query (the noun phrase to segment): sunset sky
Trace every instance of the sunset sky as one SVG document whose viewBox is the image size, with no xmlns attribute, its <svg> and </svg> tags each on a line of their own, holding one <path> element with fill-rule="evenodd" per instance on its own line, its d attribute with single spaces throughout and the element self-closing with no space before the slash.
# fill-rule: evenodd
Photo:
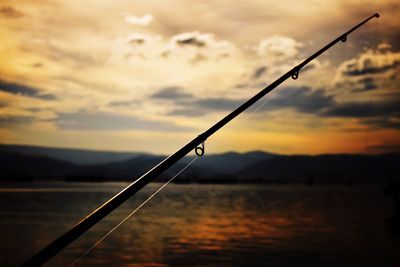
<svg viewBox="0 0 400 267">
<path fill-rule="evenodd" d="M 330 1 L 317 0 L 301 1 L 239 0 L 179 1 L 116 1 L 0 0 L 0 143 L 103 150 L 136 151 L 170 154 L 195 137 L 236 107 L 321 47 L 377 11 L 382 17 L 373 20 L 348 37 L 347 43 L 339 43 L 304 69 L 297 80 L 288 80 L 268 96 L 207 141 L 206 150 L 212 152 L 261 150 L 286 154 L 352 153 L 376 153 L 400 151 L 400 4 L 398 0 L 376 1 L 344 0 Z M 256 113 L 251 112 L 264 103 Z"/>
</svg>

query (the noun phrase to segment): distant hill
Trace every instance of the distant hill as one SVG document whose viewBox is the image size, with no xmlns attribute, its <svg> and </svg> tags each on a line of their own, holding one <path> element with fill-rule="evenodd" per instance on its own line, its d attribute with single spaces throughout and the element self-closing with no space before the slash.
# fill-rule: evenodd
<svg viewBox="0 0 400 267">
<path fill-rule="evenodd" d="M 81 166 L 68 162 L 55 159 L 45 156 L 34 156 L 11 153 L 0 153 L 0 181 L 32 181 L 36 179 L 45 180 L 61 180 L 75 170 Z"/>
<path fill-rule="evenodd" d="M 140 176 L 163 160 L 166 156 L 144 155 L 136 155 L 126 160 L 118 161 L 112 161 L 107 163 L 89 164 L 84 165 L 40 155 L 34 155 L 29 148 L 27 153 L 20 153 L 0 152 L 0 181 L 33 180 L 46 180 L 51 179 L 58 180 L 79 181 L 83 180 L 88 181 L 130 181 Z M 260 152 L 253 152 L 241 154 L 230 152 L 231 153 L 205 156 L 195 162 L 184 174 L 178 177 L 177 182 L 212 182 L 216 179 L 225 179 L 227 174 L 233 173 L 255 162 L 272 157 L 272 154 Z M 179 161 L 162 175 L 161 180 L 166 179 L 176 173 L 192 160 L 194 156 L 188 156 Z"/>
<path fill-rule="evenodd" d="M 240 170 L 237 174 L 243 182 L 251 180 L 269 182 L 267 181 L 280 182 L 289 181 L 293 182 L 320 183 L 385 183 L 391 180 L 395 180 L 400 179 L 400 154 L 386 154 L 382 155 L 329 155 L 307 156 L 298 155 L 292 156 L 281 156 L 270 159 L 257 162 Z"/>
<path fill-rule="evenodd" d="M 231 152 L 220 154 L 205 155 L 201 160 L 196 161 L 193 165 L 209 173 L 210 171 L 213 173 L 234 173 L 246 167 L 262 160 L 267 160 L 277 156 L 276 154 L 272 154 L 267 152 L 257 151 L 243 153 Z M 184 162 L 188 162 L 194 158 L 189 156 Z"/>
<path fill-rule="evenodd" d="M 124 161 L 101 164 L 81 166 L 67 177 L 68 180 L 79 180 L 92 177 L 97 177 L 97 179 L 111 181 L 115 180 L 124 181 L 132 181 L 145 173 L 163 160 L 166 156 L 137 156 Z M 161 175 L 161 180 L 164 180 L 178 172 L 178 171 L 184 167 L 184 164 L 181 160 L 165 172 L 165 174 Z M 197 167 L 192 167 L 190 171 L 185 174 L 190 173 L 194 175 L 194 173 L 202 173 Z"/>
<path fill-rule="evenodd" d="M 147 155 L 146 153 L 122 152 L 101 151 L 91 150 L 78 149 L 56 148 L 35 146 L 19 145 L 12 145 L 0 144 L 0 153 L 15 153 L 25 155 L 30 155 L 35 156 L 35 155 L 51 157 L 58 160 L 67 161 L 74 163 L 83 165 L 92 164 L 106 163 L 113 162 L 122 161 L 136 156 Z"/>
<path fill-rule="evenodd" d="M 199 159 L 181 175 L 174 182 L 185 183 L 255 183 L 342 183 L 386 183 L 390 180 L 399 179 L 400 154 L 371 155 L 320 155 L 316 156 L 298 155 L 287 156 L 258 151 L 245 153 L 230 152 L 221 154 L 206 155 Z M 163 160 L 165 156 L 136 153 L 102 152 L 94 151 L 47 148 L 24 146 L 4 146 L 0 147 L 0 181 L 62 180 L 73 181 L 131 181 L 140 176 Z M 167 179 L 176 173 L 194 157 L 189 155 L 173 166 L 162 175 L 158 181 Z M 69 161 L 64 159 L 75 159 Z"/>
</svg>

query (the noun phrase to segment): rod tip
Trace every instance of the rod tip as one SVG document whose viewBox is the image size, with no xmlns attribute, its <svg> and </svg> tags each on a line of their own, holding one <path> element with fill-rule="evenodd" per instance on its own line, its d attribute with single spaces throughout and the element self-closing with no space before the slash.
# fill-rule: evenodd
<svg viewBox="0 0 400 267">
<path fill-rule="evenodd" d="M 379 13 L 375 13 L 374 17 L 375 16 L 377 18 L 381 17 L 380 16 Z"/>
</svg>

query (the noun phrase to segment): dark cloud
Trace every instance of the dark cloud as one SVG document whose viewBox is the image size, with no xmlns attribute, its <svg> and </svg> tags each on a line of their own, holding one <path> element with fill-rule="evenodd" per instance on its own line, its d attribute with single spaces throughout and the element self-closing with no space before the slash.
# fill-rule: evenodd
<svg viewBox="0 0 400 267">
<path fill-rule="evenodd" d="M 381 73 L 400 65 L 400 61 L 398 60 L 393 61 L 391 64 L 389 64 L 381 66 L 375 66 L 372 61 L 371 59 L 365 59 L 364 62 L 363 66 L 360 70 L 357 66 L 357 63 L 349 64 L 347 65 L 345 70 L 342 71 L 342 74 L 348 76 L 360 76 L 370 74 L 376 74 Z"/>
<path fill-rule="evenodd" d="M 2 91 L 13 94 L 18 95 L 22 95 L 35 98 L 46 100 L 55 100 L 56 98 L 54 95 L 50 94 L 42 94 L 38 89 L 31 87 L 19 84 L 6 82 L 7 81 L 0 80 L 0 91 Z"/>
<path fill-rule="evenodd" d="M 14 7 L 10 6 L 4 6 L 0 8 L 0 14 L 5 17 L 10 18 L 18 18 L 23 16 L 23 13 L 15 9 Z"/>
<path fill-rule="evenodd" d="M 287 87 L 283 89 L 261 109 L 265 112 L 286 109 L 292 109 L 300 113 L 311 114 L 322 117 L 358 118 L 361 124 L 368 124 L 376 127 L 383 128 L 400 129 L 400 95 L 392 95 L 389 100 L 381 100 L 373 103 L 369 102 L 348 102 L 338 103 L 335 99 L 333 95 L 328 95 L 325 90 L 321 89 L 316 90 L 309 87 L 304 86 L 302 87 Z M 244 103 L 248 99 L 210 98 L 196 99 L 190 98 L 186 101 L 181 101 L 174 95 L 168 95 L 167 100 L 175 100 L 177 108 L 169 112 L 168 115 L 174 115 L 191 117 L 204 115 L 211 112 L 225 111 L 229 112 L 235 109 Z M 374 82 L 366 78 L 361 82 L 367 85 Z"/>
<path fill-rule="evenodd" d="M 8 103 L 4 101 L 0 100 L 0 108 L 5 107 L 9 104 Z"/>
<path fill-rule="evenodd" d="M 317 66 L 317 65 L 314 61 L 309 62 L 306 66 L 304 66 L 301 70 L 302 73 L 315 69 Z"/>
<path fill-rule="evenodd" d="M 383 116 L 379 117 L 375 117 L 364 119 L 362 122 L 364 125 L 371 126 L 379 128 L 390 129 L 396 129 L 400 130 L 400 114 L 389 117 Z"/>
<path fill-rule="evenodd" d="M 194 104 L 200 108 L 217 111 L 230 110 L 232 110 L 243 104 L 245 100 L 241 99 L 235 100 L 237 99 L 217 98 L 204 98 L 206 99 L 201 99 L 194 102 Z"/>
<path fill-rule="evenodd" d="M 256 83 L 241 83 L 234 86 L 234 88 L 241 89 L 249 89 L 251 88 L 261 90 L 263 88 L 264 88 L 269 85 L 267 82 L 263 81 Z"/>
<path fill-rule="evenodd" d="M 303 113 L 315 113 L 336 103 L 335 102 L 333 96 L 326 95 L 322 89 L 316 90 L 312 90 L 308 87 L 287 87 L 280 92 L 277 96 L 271 99 L 263 109 L 264 111 L 268 111 L 287 108 L 291 108 Z M 190 101 L 180 102 L 176 101 L 178 108 L 167 114 L 171 115 L 194 116 L 200 116 L 210 112 L 221 111 L 230 111 L 235 109 L 248 100 L 246 99 L 212 98 L 204 98 L 202 99 L 191 99 Z M 172 97 L 169 99 L 173 100 L 176 99 Z"/>
<path fill-rule="evenodd" d="M 44 110 L 41 108 L 26 108 L 25 110 L 35 113 Z"/>
<path fill-rule="evenodd" d="M 223 98 L 209 98 L 195 99 L 193 95 L 189 93 L 185 93 L 183 88 L 179 87 L 169 87 L 165 88 L 151 96 L 154 99 L 160 99 L 174 102 L 177 108 L 167 113 L 169 115 L 190 116 L 201 116 L 213 111 L 221 111 L 234 109 L 245 101 L 240 99 L 239 100 Z"/>
<path fill-rule="evenodd" d="M 206 98 L 204 99 L 194 100 L 183 102 L 177 102 L 177 106 L 180 106 L 167 114 L 169 115 L 175 115 L 191 117 L 196 116 L 201 116 L 211 112 L 222 111 L 230 111 L 235 109 L 239 106 L 244 103 L 245 100 L 239 100 L 223 98 Z"/>
<path fill-rule="evenodd" d="M 327 109 L 323 112 L 321 114 L 322 116 L 335 117 L 353 117 L 357 118 L 366 117 L 370 116 L 372 107 L 373 106 L 369 103 L 349 102 L 347 103 L 343 103 L 332 106 Z"/>
<path fill-rule="evenodd" d="M 7 127 L 14 126 L 20 124 L 29 124 L 33 122 L 34 118 L 30 116 L 17 116 L 3 115 L 1 116 L 0 117 L 0 127 Z"/>
<path fill-rule="evenodd" d="M 329 117 L 352 118 L 358 119 L 361 124 L 368 125 L 375 128 L 392 129 L 400 129 L 400 95 L 396 94 L 389 97 L 385 97 L 386 100 L 381 100 L 374 102 L 350 102 L 338 103 L 332 95 L 327 95 L 323 89 L 313 90 L 308 87 L 286 87 L 279 92 L 279 94 L 269 100 L 268 104 L 261 109 L 266 112 L 270 111 L 284 109 L 293 109 L 300 113 L 311 114 L 322 117 Z M 198 116 L 202 116 L 208 113 L 218 111 L 231 111 L 244 103 L 247 99 L 209 98 L 195 100 L 191 99 L 190 101 L 180 102 L 180 106 L 167 114 L 174 115 L 191 117 Z M 372 90 L 372 88 L 367 89 L 368 86 L 373 87 L 373 80 L 366 78 L 361 81 L 365 89 L 363 90 Z"/>
<path fill-rule="evenodd" d="M 196 107 L 185 107 L 187 108 L 182 108 L 176 109 L 168 113 L 167 115 L 180 116 L 193 117 L 202 116 L 206 114 L 207 112 L 206 110 Z"/>
<path fill-rule="evenodd" d="M 205 41 L 204 40 L 200 40 L 197 36 L 193 35 L 195 36 L 180 37 L 179 39 L 176 39 L 176 43 L 181 46 L 187 46 L 189 45 L 199 47 L 203 47 L 207 45 Z"/>
<path fill-rule="evenodd" d="M 128 41 L 129 44 L 134 45 L 141 45 L 145 43 L 146 41 L 147 40 L 143 37 L 137 36 L 133 38 L 129 38 L 131 39 Z"/>
<path fill-rule="evenodd" d="M 387 143 L 383 143 L 381 144 L 367 147 L 368 150 L 372 150 L 376 152 L 383 153 L 399 153 L 400 151 L 400 144 L 393 144 Z"/>
<path fill-rule="evenodd" d="M 184 92 L 184 89 L 180 87 L 166 87 L 168 88 L 164 88 L 158 92 L 152 95 L 152 98 L 158 99 L 171 100 L 176 100 L 189 99 L 193 98 L 193 95 L 189 93 Z"/>
<path fill-rule="evenodd" d="M 37 62 L 31 65 L 33 66 L 31 67 L 36 68 L 42 68 L 43 67 L 43 63 L 39 62 Z"/>
<path fill-rule="evenodd" d="M 354 102 L 336 103 L 319 114 L 323 116 L 336 117 L 356 118 L 377 117 L 383 117 L 396 115 L 400 115 L 400 98 L 377 102 Z"/>
<path fill-rule="evenodd" d="M 374 102 L 350 102 L 338 103 L 333 96 L 326 95 L 323 90 L 311 90 L 306 87 L 301 87 L 297 88 L 286 88 L 279 96 L 274 98 L 269 101 L 264 110 L 271 110 L 283 108 L 292 108 L 301 113 L 308 113 L 323 117 L 329 117 L 352 118 L 359 119 L 360 124 L 369 125 L 377 128 L 400 129 L 400 96 L 396 96 L 389 100 L 382 100 Z"/>
<path fill-rule="evenodd" d="M 57 118 L 52 120 L 59 128 L 69 130 L 91 130 L 110 131 L 133 130 L 164 131 L 186 131 L 191 129 L 175 125 L 176 124 L 149 120 L 136 117 L 106 112 L 92 112 L 81 111 L 73 113 L 58 113 Z"/>
<path fill-rule="evenodd" d="M 136 100 L 125 100 L 120 101 L 113 101 L 109 103 L 109 106 L 114 107 L 125 107 L 134 106 L 138 104 L 138 101 Z"/>
<path fill-rule="evenodd" d="M 255 70 L 253 75 L 253 79 L 257 79 L 259 78 L 266 73 L 267 69 L 265 66 L 261 66 L 263 67 L 260 67 Z"/>
<path fill-rule="evenodd" d="M 272 110 L 286 108 L 292 108 L 302 113 L 315 113 L 335 104 L 334 97 L 330 95 L 326 95 L 325 91 L 321 89 L 316 90 L 312 90 L 311 88 L 305 86 L 303 87 L 287 87 L 281 90 L 278 95 L 271 99 L 265 107 L 264 110 Z"/>
<path fill-rule="evenodd" d="M 335 85 L 336 88 L 341 90 L 350 91 L 354 93 L 360 93 L 367 92 L 369 91 L 378 89 L 378 87 L 374 78 L 372 77 L 368 77 L 368 76 L 361 79 L 353 80 L 355 79 L 345 79 L 339 82 Z"/>
<path fill-rule="evenodd" d="M 55 100 L 58 98 L 55 95 L 51 94 L 39 94 L 41 95 L 31 96 L 33 97 L 45 100 Z"/>
<path fill-rule="evenodd" d="M 360 92 L 364 92 L 373 90 L 377 89 L 377 86 L 373 78 L 369 77 L 366 77 L 356 82 L 354 86 L 353 84 L 352 92 L 356 92 L 356 93 Z"/>
<path fill-rule="evenodd" d="M 358 101 L 344 102 L 340 103 L 336 102 L 324 109 L 318 112 L 318 116 L 326 117 L 349 118 L 358 119 L 360 123 L 369 126 L 376 128 L 395 129 L 400 129 L 400 94 L 392 94 L 384 96 L 384 99 L 369 101 Z"/>
</svg>

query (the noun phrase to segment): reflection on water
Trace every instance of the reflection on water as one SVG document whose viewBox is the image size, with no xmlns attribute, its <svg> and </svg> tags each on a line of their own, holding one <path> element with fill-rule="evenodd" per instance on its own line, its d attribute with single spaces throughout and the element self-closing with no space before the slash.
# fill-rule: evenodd
<svg viewBox="0 0 400 267">
<path fill-rule="evenodd" d="M 384 220 L 393 211 L 393 204 L 382 193 L 382 189 L 371 187 L 327 187 L 227 185 L 170 185 L 79 262 L 78 266 L 250 266 L 400 266 L 400 241 L 390 239 L 385 231 Z M 50 184 L 33 184 L 35 188 L 4 186 L 0 191 L 1 235 L 1 266 L 17 266 L 35 252 L 70 227 L 79 219 L 126 185 L 121 183 L 90 184 L 56 183 Z M 48 266 L 64 266 L 70 263 L 127 215 L 160 185 L 152 184 L 61 253 L 50 262 Z"/>
</svg>

